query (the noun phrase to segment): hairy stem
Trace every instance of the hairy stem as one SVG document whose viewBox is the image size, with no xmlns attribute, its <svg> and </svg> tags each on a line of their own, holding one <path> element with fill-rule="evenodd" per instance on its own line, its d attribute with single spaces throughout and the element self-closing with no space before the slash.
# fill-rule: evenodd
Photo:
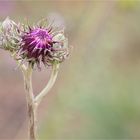
<svg viewBox="0 0 140 140">
<path fill-rule="evenodd" d="M 37 130 L 36 119 L 36 113 L 37 109 L 33 104 L 29 104 L 28 102 L 28 110 L 29 124 L 29 139 L 32 140 L 37 140 L 37 135 L 36 128 Z"/>
<path fill-rule="evenodd" d="M 24 84 L 26 93 L 26 97 L 28 110 L 29 126 L 29 140 L 37 140 L 37 120 L 36 115 L 38 106 L 42 100 L 47 94 L 53 86 L 56 80 L 58 72 L 59 66 L 59 64 L 53 64 L 52 69 L 52 71 L 50 79 L 48 83 L 44 89 L 35 97 L 34 97 L 32 85 L 32 67 L 30 64 L 27 68 L 22 65 L 20 67 L 22 71 L 24 78 Z"/>
<path fill-rule="evenodd" d="M 36 130 L 37 129 L 36 122 L 36 114 L 37 108 L 34 102 L 34 96 L 32 86 L 32 68 L 29 64 L 28 70 L 27 68 L 26 73 L 22 73 L 24 74 L 24 85 L 25 83 L 24 87 L 25 85 L 26 96 L 28 111 L 29 127 L 29 140 L 36 140 L 37 138 L 36 139 L 37 135 Z"/>
<path fill-rule="evenodd" d="M 45 88 L 36 96 L 35 101 L 36 105 L 38 106 L 42 100 L 43 98 L 44 100 L 44 98 L 53 86 L 56 80 L 58 73 L 59 68 L 59 64 L 53 64 L 52 69 L 52 71 L 50 79 Z"/>
</svg>

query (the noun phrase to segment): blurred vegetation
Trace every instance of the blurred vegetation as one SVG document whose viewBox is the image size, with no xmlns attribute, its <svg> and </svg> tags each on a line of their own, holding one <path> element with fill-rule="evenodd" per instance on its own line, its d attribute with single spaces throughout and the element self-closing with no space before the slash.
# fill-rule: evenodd
<svg viewBox="0 0 140 140">
<path fill-rule="evenodd" d="M 42 139 L 59 139 L 72 140 L 81 139 L 85 140 L 92 139 L 140 139 L 140 93 L 139 95 L 140 89 L 140 36 L 140 2 L 136 0 L 88 1 L 72 1 L 74 0 L 66 1 L 37 1 L 18 1 L 10 2 L 0 1 L 0 5 L 5 5 L 10 7 L 9 11 L 3 10 L 0 15 L 2 20 L 8 15 L 18 21 L 18 20 L 22 21 L 26 18 L 32 23 L 42 18 L 47 16 L 51 19 L 57 19 L 56 24 L 66 25 L 66 34 L 69 39 L 69 44 L 73 46 L 71 53 L 70 58 L 61 65 L 61 69 L 59 73 L 58 79 L 54 87 L 48 96 L 44 101 L 40 108 L 39 117 L 39 137 Z M 14 107 L 8 110 L 15 113 L 15 120 L 17 117 L 17 122 L 25 122 L 16 128 L 15 123 L 9 123 L 11 129 L 7 129 L 6 123 L 7 119 L 6 111 L 3 111 L 3 118 L 0 119 L 5 121 L 5 127 L 1 128 L 0 137 L 13 139 L 26 138 L 26 123 L 24 119 L 25 115 L 25 105 L 24 92 L 21 99 L 18 92 L 15 97 L 20 99 L 17 103 L 13 97 L 13 103 L 8 106 L 21 106 L 21 110 L 22 118 L 18 120 L 17 115 L 20 111 L 14 112 Z M 34 84 L 34 88 L 37 93 L 44 86 L 48 79 L 49 75 L 48 70 L 43 69 L 43 72 L 35 72 Z M 3 87 L 4 83 L 10 85 L 12 82 L 17 80 L 16 76 L 10 77 L 9 75 L 5 74 L 5 77 L 1 78 L 0 81 L 1 94 L 8 90 Z M 11 70 L 8 71 L 4 70 L 10 67 L 15 68 L 9 64 L 6 59 L 2 62 L 6 55 L 4 52 L 0 52 L 0 56 L 1 60 L 0 65 L 0 69 L 2 74 L 6 73 L 10 73 Z M 13 88 L 17 88 L 19 91 L 23 90 L 22 85 L 22 80 L 18 80 L 21 86 L 13 84 Z M 3 102 L 8 102 L 11 98 L 5 100 L 3 99 L 10 95 L 7 93 L 0 97 Z M 12 131 L 14 135 L 9 132 L 15 129 L 15 131 Z M 13 78 L 8 82 L 9 77 Z M 0 107 L 0 112 L 4 106 Z M 16 72 L 12 75 L 17 75 Z M 17 131 L 19 128 L 21 132 Z"/>
</svg>

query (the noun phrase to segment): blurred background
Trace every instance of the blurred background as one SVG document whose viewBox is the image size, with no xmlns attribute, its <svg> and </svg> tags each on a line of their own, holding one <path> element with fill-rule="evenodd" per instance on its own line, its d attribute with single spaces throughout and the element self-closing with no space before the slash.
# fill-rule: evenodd
<svg viewBox="0 0 140 140">
<path fill-rule="evenodd" d="M 69 44 L 73 46 L 69 59 L 62 63 L 57 80 L 54 87 L 40 105 L 38 113 L 39 138 L 47 140 L 92 140 L 100 139 L 104 140 L 113 139 L 140 139 L 140 0 L 52 0 L 26 0 L 18 1 L 0 0 L 0 20 L 2 21 L 8 16 L 12 19 L 18 22 L 25 22 L 27 20 L 31 25 L 41 19 L 47 17 L 51 20 L 58 26 L 66 27 L 66 35 L 69 39 Z M 27 140 L 27 119 L 25 94 L 23 86 L 23 81 L 21 72 L 16 67 L 15 61 L 11 59 L 9 53 L 2 50 L 0 50 L 0 132 L 0 139 L 15 140 Z M 49 78 L 51 68 L 43 68 L 42 71 L 35 70 L 33 76 L 34 91 L 36 95 L 46 84 Z"/>
</svg>

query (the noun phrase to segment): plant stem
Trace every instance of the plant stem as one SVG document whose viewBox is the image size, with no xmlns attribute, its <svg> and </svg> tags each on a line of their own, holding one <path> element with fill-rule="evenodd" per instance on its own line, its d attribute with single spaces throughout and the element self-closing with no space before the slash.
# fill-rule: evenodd
<svg viewBox="0 0 140 140">
<path fill-rule="evenodd" d="M 37 140 L 37 123 L 36 125 L 37 121 L 36 115 L 37 113 L 37 109 L 39 105 L 42 100 L 47 94 L 53 86 L 56 80 L 58 72 L 59 66 L 59 64 L 53 64 L 52 69 L 52 71 L 50 79 L 48 83 L 44 89 L 35 97 L 34 97 L 32 85 L 32 67 L 30 64 L 27 68 L 23 67 L 25 65 L 21 65 L 20 67 L 22 71 L 24 78 L 24 85 L 26 93 L 26 97 L 28 110 L 29 128 L 29 140 Z"/>
<path fill-rule="evenodd" d="M 37 140 L 37 133 L 36 130 L 37 132 L 36 119 L 36 114 L 37 108 L 35 108 L 33 104 L 28 103 L 28 110 L 29 124 L 29 139 L 32 140 Z"/>
<path fill-rule="evenodd" d="M 42 100 L 43 98 L 44 100 L 44 98 L 53 86 L 56 80 L 58 73 L 59 68 L 59 64 L 53 64 L 52 69 L 52 71 L 50 79 L 45 88 L 36 96 L 35 101 L 36 105 L 38 106 Z"/>
<path fill-rule="evenodd" d="M 36 122 L 36 115 L 37 107 L 34 102 L 34 96 L 32 86 L 32 68 L 29 64 L 29 66 L 26 71 L 27 72 L 22 74 L 24 74 L 24 83 L 26 94 L 26 96 L 28 111 L 29 127 L 29 140 L 36 140 L 37 138 L 36 139 L 37 135 L 36 130 L 37 129 Z"/>
</svg>

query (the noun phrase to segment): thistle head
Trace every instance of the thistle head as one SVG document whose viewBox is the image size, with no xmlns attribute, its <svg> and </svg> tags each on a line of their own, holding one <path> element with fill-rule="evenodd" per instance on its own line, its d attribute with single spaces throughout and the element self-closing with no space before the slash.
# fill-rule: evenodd
<svg viewBox="0 0 140 140">
<path fill-rule="evenodd" d="M 53 65 L 53 63 L 60 63 L 67 58 L 68 54 L 68 41 L 66 37 L 64 35 L 64 30 L 58 30 L 50 24 L 49 26 L 47 22 L 47 21 L 40 22 L 40 24 L 36 26 L 32 27 L 28 25 L 22 25 L 22 26 L 18 24 L 18 25 L 14 22 L 8 19 L 6 19 L 2 24 L 2 35 L 0 35 L 0 37 L 5 38 L 6 42 L 7 43 L 3 43 L 4 48 L 11 51 L 11 50 L 16 52 L 16 58 L 21 60 L 22 62 L 26 62 L 32 64 L 32 66 L 37 65 L 39 68 L 41 63 L 43 63 L 45 65 Z M 8 38 L 7 40 L 7 36 L 8 34 Z"/>
</svg>

